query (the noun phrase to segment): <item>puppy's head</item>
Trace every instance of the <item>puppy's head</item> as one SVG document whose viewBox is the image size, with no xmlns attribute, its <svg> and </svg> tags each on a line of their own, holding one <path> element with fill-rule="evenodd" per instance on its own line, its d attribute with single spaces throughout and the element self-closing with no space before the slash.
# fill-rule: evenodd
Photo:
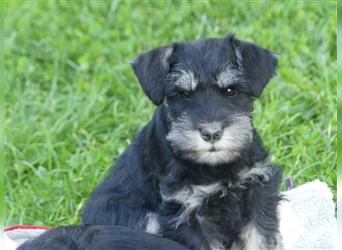
<svg viewBox="0 0 342 250">
<path fill-rule="evenodd" d="M 235 39 L 233 35 L 220 39 L 209 39 L 180 43 L 176 43 L 154 49 L 137 57 L 132 64 L 133 69 L 144 91 L 155 105 L 164 105 L 170 124 L 169 132 L 167 138 L 174 153 L 180 157 L 194 163 L 210 165 L 218 165 L 234 161 L 252 140 L 253 134 L 253 126 L 251 120 L 253 97 L 258 97 L 275 72 L 277 65 L 277 59 L 271 52 L 251 43 Z"/>
</svg>

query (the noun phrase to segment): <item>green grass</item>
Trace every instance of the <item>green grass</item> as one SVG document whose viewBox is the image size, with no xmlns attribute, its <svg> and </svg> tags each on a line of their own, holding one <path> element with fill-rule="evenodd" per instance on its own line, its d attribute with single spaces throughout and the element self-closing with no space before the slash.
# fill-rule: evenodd
<svg viewBox="0 0 342 250">
<path fill-rule="evenodd" d="M 78 223 L 82 209 L 91 191 L 105 174 L 111 164 L 126 147 L 138 129 L 148 121 L 154 109 L 139 87 L 128 62 L 140 52 L 173 41 L 222 36 L 233 30 L 239 38 L 253 41 L 280 54 L 279 72 L 256 103 L 255 124 L 271 154 L 272 159 L 284 167 L 284 176 L 292 175 L 297 185 L 319 178 L 328 183 L 332 189 L 336 190 L 336 68 L 336 3 L 327 1 L 307 2 L 232 2 L 228 4 L 203 1 L 192 4 L 177 1 L 152 3 L 95 1 L 78 3 L 63 1 L 35 1 L 8 2 L 6 13 L 5 60 L 6 78 L 6 140 L 5 145 L 6 167 L 6 225 L 21 223 L 53 226 L 57 225 Z"/>
</svg>

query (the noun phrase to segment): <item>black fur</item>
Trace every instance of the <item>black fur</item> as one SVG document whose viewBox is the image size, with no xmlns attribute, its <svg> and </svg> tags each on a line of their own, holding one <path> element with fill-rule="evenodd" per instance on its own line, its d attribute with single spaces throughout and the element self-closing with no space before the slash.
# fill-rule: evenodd
<svg viewBox="0 0 342 250">
<path fill-rule="evenodd" d="M 63 227 L 56 229 L 49 230 L 38 237 L 21 245 L 17 250 L 187 250 L 187 248 L 175 242 L 161 237 L 152 235 L 139 231 L 123 227 L 113 226 L 85 225 L 81 225 L 79 226 L 73 226 Z"/>
<path fill-rule="evenodd" d="M 177 43 L 155 49 L 139 56 L 132 64 L 135 73 L 148 97 L 158 106 L 152 119 L 140 132 L 110 171 L 102 183 L 97 187 L 86 205 L 83 216 L 83 224 L 118 225 L 148 231 L 148 215 L 152 214 L 157 221 L 158 227 L 155 233 L 182 243 L 193 249 L 213 249 L 248 248 L 251 243 L 243 237 L 243 232 L 247 225 L 252 224 L 258 232 L 263 249 L 279 248 L 277 206 L 280 199 L 278 191 L 281 175 L 280 168 L 267 162 L 267 153 L 255 129 L 250 122 L 254 97 L 259 96 L 267 83 L 274 74 L 277 64 L 277 60 L 272 53 L 251 43 L 240 41 L 230 35 L 222 39 L 209 39 L 183 43 Z M 241 132 L 238 125 L 232 133 L 228 131 L 232 144 L 237 143 L 232 149 L 232 155 L 223 155 L 220 161 L 210 154 L 211 160 L 197 158 L 201 153 L 184 150 L 183 145 L 189 142 L 178 135 L 188 130 L 194 133 L 207 123 L 218 122 L 221 127 L 228 129 L 235 124 L 241 125 Z M 219 186 L 199 200 L 202 202 L 194 207 L 190 207 L 176 199 L 168 198 L 179 194 L 182 189 L 190 190 L 188 196 L 196 193 L 196 185 L 208 185 L 219 183 Z M 193 76 L 196 80 L 196 88 L 185 91 L 175 84 L 178 80 L 187 81 Z M 184 120 L 176 135 L 171 138 L 170 134 Z M 228 73 L 219 79 L 219 73 L 228 69 Z M 191 75 L 181 78 L 183 72 L 191 72 Z M 219 81 L 226 81 L 223 88 Z M 233 90 L 234 95 L 226 95 Z M 245 120 L 238 120 L 242 115 Z M 244 139 L 239 139 L 240 132 Z"/>
</svg>

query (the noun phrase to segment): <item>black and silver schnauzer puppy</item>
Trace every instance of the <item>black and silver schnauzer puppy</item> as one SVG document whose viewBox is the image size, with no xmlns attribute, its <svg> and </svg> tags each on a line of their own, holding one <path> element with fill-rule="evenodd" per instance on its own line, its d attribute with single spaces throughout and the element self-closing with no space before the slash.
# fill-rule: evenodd
<svg viewBox="0 0 342 250">
<path fill-rule="evenodd" d="M 233 34 L 221 39 L 208 39 L 176 43 L 156 48 L 137 57 L 132 63 L 133 69 L 145 93 L 157 107 L 152 119 L 140 132 L 110 171 L 107 177 L 95 190 L 86 205 L 83 216 L 83 224 L 118 225 L 140 230 L 174 240 L 194 250 L 249 249 L 281 249 L 282 245 L 279 233 L 277 207 L 281 197 L 278 192 L 282 169 L 266 160 L 268 155 L 252 123 L 253 100 L 260 96 L 265 86 L 275 73 L 277 66 L 277 58 L 273 53 L 254 44 L 236 39 Z"/>
</svg>

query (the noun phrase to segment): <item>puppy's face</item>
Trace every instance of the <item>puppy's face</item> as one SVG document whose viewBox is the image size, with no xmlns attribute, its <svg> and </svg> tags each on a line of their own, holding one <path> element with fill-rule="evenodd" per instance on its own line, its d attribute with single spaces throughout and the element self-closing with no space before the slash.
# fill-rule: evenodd
<svg viewBox="0 0 342 250">
<path fill-rule="evenodd" d="M 253 134 L 250 116 L 252 99 L 247 94 L 239 90 L 238 86 L 221 86 L 214 77 L 208 83 L 197 83 L 195 89 L 186 89 L 177 86 L 172 92 L 168 94 L 164 101 L 164 105 L 166 105 L 170 124 L 170 130 L 167 137 L 174 152 L 181 157 L 196 163 L 212 165 L 216 165 L 229 162 L 235 159 L 246 145 L 251 142 Z M 188 81 L 187 77 L 180 76 L 176 83 L 181 85 L 180 81 Z"/>
<path fill-rule="evenodd" d="M 209 39 L 190 42 L 173 44 L 155 49 L 145 54 L 140 55 L 132 64 L 134 70 L 145 92 L 156 105 L 164 105 L 170 125 L 167 138 L 173 151 L 177 156 L 194 163 L 215 166 L 234 161 L 248 144 L 252 142 L 253 134 L 253 128 L 251 117 L 253 99 L 261 94 L 264 87 L 273 75 L 278 62 L 272 53 L 253 44 L 237 40 L 230 35 L 222 39 Z"/>
</svg>

